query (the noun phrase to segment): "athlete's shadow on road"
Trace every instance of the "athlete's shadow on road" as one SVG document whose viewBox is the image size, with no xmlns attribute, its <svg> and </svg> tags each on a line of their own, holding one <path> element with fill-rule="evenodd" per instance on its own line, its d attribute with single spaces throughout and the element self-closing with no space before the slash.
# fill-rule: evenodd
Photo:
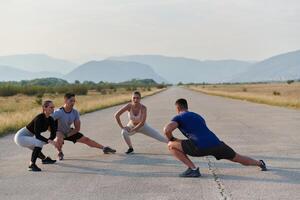
<svg viewBox="0 0 300 200">
<path fill-rule="evenodd" d="M 56 164 L 60 167 L 67 168 L 68 170 L 47 171 L 49 172 L 58 173 L 92 174 L 99 175 L 133 177 L 177 177 L 181 170 L 184 170 L 184 166 L 178 161 L 168 154 L 152 154 L 144 153 L 146 154 L 137 153 L 133 155 L 124 155 L 118 154 L 117 157 L 110 160 L 97 157 L 96 159 L 86 158 L 75 158 L 67 159 L 64 161 Z M 250 181 L 257 182 L 281 183 L 298 184 L 300 183 L 300 168 L 291 168 L 275 167 L 269 166 L 270 171 L 262 172 L 262 178 L 228 174 L 222 173 L 222 169 L 231 168 L 239 170 L 242 170 L 242 166 L 235 163 L 214 161 L 215 165 L 220 171 L 217 175 L 224 180 Z M 151 171 L 147 172 L 143 171 L 135 171 L 131 168 L 131 171 L 125 170 L 128 165 L 130 166 L 135 165 L 142 165 L 158 167 L 162 167 L 160 172 L 156 171 Z M 204 168 L 208 169 L 207 162 L 196 159 L 197 165 L 200 165 L 200 170 Z M 269 173 L 280 177 L 281 178 L 266 178 L 265 173 Z M 201 174 L 204 175 L 199 179 L 212 179 L 214 175 Z M 94 164 L 99 162 L 99 167 L 89 167 L 85 166 L 90 162 Z M 72 161 L 82 161 L 85 165 L 73 164 Z M 168 173 L 168 166 L 175 170 Z M 108 164 L 116 165 L 117 167 L 106 165 Z M 268 157 L 267 160 L 271 160 L 274 158 Z"/>
<path fill-rule="evenodd" d="M 105 159 L 101 158 L 99 161 L 99 157 L 94 159 L 84 158 L 76 158 L 66 159 L 65 161 L 59 162 L 55 165 L 64 168 L 68 170 L 62 170 L 58 169 L 54 171 L 47 170 L 47 172 L 54 173 L 65 173 L 86 174 L 90 174 L 110 176 L 138 177 L 178 177 L 178 173 L 185 169 L 180 162 L 176 161 L 171 155 L 167 154 L 152 154 L 146 153 L 144 154 L 140 153 L 136 153 L 132 155 L 124 155 L 118 154 L 116 158 L 111 158 L 114 160 Z M 150 166 L 150 168 L 155 170 L 149 170 L 149 173 L 145 170 L 138 170 L 142 167 L 135 169 L 131 167 L 133 165 L 141 166 L 140 165 Z M 95 166 L 95 162 L 100 164 L 96 167 L 87 166 L 90 162 L 94 166 Z M 160 170 L 156 170 L 151 166 L 158 166 Z M 169 172 L 168 167 L 169 165 L 174 171 Z M 208 176 L 204 175 L 203 178 L 212 178 L 212 176 Z M 82 161 L 83 165 L 77 163 Z M 158 158 L 159 156 L 163 156 L 163 158 Z M 73 164 L 73 161 L 76 161 L 76 164 Z M 132 170 L 123 170 L 128 168 Z"/>
<path fill-rule="evenodd" d="M 291 161 L 298 162 L 298 159 L 290 158 L 282 158 L 266 156 L 262 157 L 263 156 L 256 156 L 258 157 L 267 160 L 267 165 L 269 170 L 265 172 L 261 172 L 262 174 L 262 178 L 252 177 L 246 176 L 230 175 L 222 173 L 218 174 L 221 179 L 228 180 L 249 181 L 261 182 L 280 183 L 284 183 L 300 185 L 300 168 L 292 167 L 274 167 L 270 164 L 269 166 L 268 164 L 268 160 L 270 161 L 274 160 L 283 162 L 287 161 Z M 237 170 L 242 170 L 243 166 L 240 165 L 235 163 L 227 162 L 221 162 L 215 161 L 215 165 L 219 170 L 220 172 L 224 168 L 237 168 Z M 277 177 L 281 177 L 279 178 L 273 179 L 275 178 L 266 178 L 265 174 L 275 175 Z"/>
<path fill-rule="evenodd" d="M 87 158 L 74 158 L 66 159 L 66 161 L 74 161 L 93 162 L 106 163 L 122 165 L 151 165 L 155 166 L 172 165 L 178 165 L 179 163 L 178 161 L 173 158 L 170 154 L 161 154 L 141 153 L 136 153 L 131 155 L 117 154 L 116 155 L 115 159 L 111 160 L 112 159 L 100 158 L 102 159 L 97 158 L 93 159 Z M 164 156 L 163 158 L 161 157 Z"/>
<path fill-rule="evenodd" d="M 280 168 L 276 167 L 278 168 L 272 168 L 271 171 L 267 172 L 261 172 L 264 173 L 269 173 L 277 175 L 275 176 L 280 176 L 280 178 L 275 178 L 277 179 L 272 178 L 272 179 L 267 178 L 264 176 L 261 178 L 245 176 L 228 175 L 224 174 L 220 174 L 220 178 L 226 180 L 248 181 L 260 182 L 279 183 L 285 183 L 299 185 L 300 183 L 300 173 L 299 171 L 289 170 L 285 168 Z"/>
<path fill-rule="evenodd" d="M 114 169 L 100 168 L 102 167 L 96 168 L 86 167 L 72 164 L 68 164 L 63 163 L 59 164 L 57 164 L 61 167 L 63 167 L 71 169 L 76 169 L 76 171 L 65 170 L 53 171 L 49 171 L 47 172 L 58 173 L 62 173 L 81 174 L 85 174 L 100 175 L 111 176 L 116 177 L 114 176 L 121 177 L 138 177 L 142 178 L 147 177 L 174 177 L 176 174 L 169 172 L 136 172 Z"/>
</svg>

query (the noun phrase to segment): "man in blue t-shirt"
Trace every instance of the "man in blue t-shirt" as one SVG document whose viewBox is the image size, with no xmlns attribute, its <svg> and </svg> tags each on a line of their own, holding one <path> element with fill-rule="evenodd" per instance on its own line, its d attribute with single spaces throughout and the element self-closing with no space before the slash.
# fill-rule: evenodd
<svg viewBox="0 0 300 200">
<path fill-rule="evenodd" d="M 170 123 L 165 126 L 164 131 L 165 135 L 169 140 L 168 146 L 170 151 L 174 156 L 185 164 L 189 168 L 179 176 L 184 177 L 197 177 L 201 176 L 199 169 L 194 164 L 188 157 L 188 155 L 195 157 L 199 157 L 211 155 L 215 157 L 218 160 L 225 159 L 245 165 L 259 166 L 263 172 L 267 170 L 264 160 L 255 160 L 251 158 L 241 155 L 237 153 L 230 147 L 220 140 L 206 125 L 205 120 L 201 116 L 196 113 L 188 111 L 188 102 L 184 99 L 178 99 L 175 104 L 178 115 L 173 118 Z M 180 140 L 174 137 L 172 133 L 177 127 L 188 139 L 186 140 Z"/>
</svg>

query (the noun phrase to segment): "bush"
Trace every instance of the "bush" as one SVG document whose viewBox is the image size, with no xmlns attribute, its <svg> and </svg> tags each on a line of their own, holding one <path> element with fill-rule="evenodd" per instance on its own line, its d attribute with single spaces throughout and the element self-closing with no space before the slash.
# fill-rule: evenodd
<svg viewBox="0 0 300 200">
<path fill-rule="evenodd" d="M 243 92 L 247 92 L 247 88 L 243 88 Z"/>
<path fill-rule="evenodd" d="M 71 86 L 68 92 L 71 92 L 77 95 L 87 95 L 88 91 L 87 87 L 86 87 L 82 85 L 75 85 Z"/>
<path fill-rule="evenodd" d="M 289 80 L 288 79 L 287 84 L 291 84 L 294 83 L 294 80 Z"/>
<path fill-rule="evenodd" d="M 124 88 L 126 88 L 126 91 L 131 91 L 131 87 L 128 86 Z"/>
<path fill-rule="evenodd" d="M 21 92 L 21 93 L 26 95 L 31 96 L 39 94 L 41 94 L 45 93 L 46 89 L 45 87 L 39 86 L 24 86 L 26 87 L 22 87 Z"/>
<path fill-rule="evenodd" d="M 0 86 L 0 96 L 11 96 L 15 95 L 19 93 L 19 87 L 11 85 L 2 85 L 4 86 Z"/>
<path fill-rule="evenodd" d="M 281 95 L 280 92 L 276 91 L 273 91 L 273 95 L 276 96 L 280 96 Z"/>
<path fill-rule="evenodd" d="M 162 84 L 159 84 L 155 87 L 158 89 L 162 89 L 166 87 L 166 86 Z"/>
</svg>

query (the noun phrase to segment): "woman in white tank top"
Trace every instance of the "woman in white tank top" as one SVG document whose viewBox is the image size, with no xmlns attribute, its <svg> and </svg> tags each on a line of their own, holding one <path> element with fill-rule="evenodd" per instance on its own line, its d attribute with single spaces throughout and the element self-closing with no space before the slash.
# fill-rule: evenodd
<svg viewBox="0 0 300 200">
<path fill-rule="evenodd" d="M 115 113 L 115 117 L 118 124 L 122 130 L 121 133 L 123 137 L 129 148 L 126 153 L 129 154 L 134 152 L 133 147 L 131 142 L 130 137 L 131 136 L 138 132 L 138 133 L 142 133 L 159 141 L 166 143 L 169 141 L 154 129 L 152 128 L 147 124 L 146 125 L 147 110 L 146 106 L 140 103 L 141 99 L 141 95 L 139 91 L 134 91 L 132 95 L 131 103 L 128 104 L 123 107 L 118 111 Z M 128 124 L 124 127 L 122 123 L 120 117 L 126 111 L 128 112 L 128 116 L 129 120 Z"/>
</svg>

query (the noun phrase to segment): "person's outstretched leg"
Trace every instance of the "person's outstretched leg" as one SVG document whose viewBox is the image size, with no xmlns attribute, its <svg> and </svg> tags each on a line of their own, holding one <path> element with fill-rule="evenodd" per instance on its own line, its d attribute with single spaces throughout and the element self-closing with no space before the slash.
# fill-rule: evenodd
<svg viewBox="0 0 300 200">
<path fill-rule="evenodd" d="M 77 140 L 75 141 L 77 142 L 85 144 L 89 146 L 90 147 L 95 148 L 102 149 L 105 154 L 114 153 L 117 151 L 107 146 L 104 146 L 85 136 L 83 136 Z"/>
<path fill-rule="evenodd" d="M 77 142 L 85 144 L 89 146 L 89 147 L 103 149 L 104 147 L 104 146 L 85 136 L 82 136 L 81 138 L 77 140 Z"/>
<path fill-rule="evenodd" d="M 231 160 L 231 161 L 239 163 L 246 166 L 257 166 L 261 168 L 263 170 L 261 171 L 266 171 L 267 169 L 265 164 L 264 161 L 261 160 L 259 161 L 246 156 L 241 155 L 237 153 L 236 153 L 235 157 L 232 159 Z"/>
<path fill-rule="evenodd" d="M 162 135 L 157 131 L 148 125 L 147 124 L 143 124 L 145 125 L 139 129 L 139 133 L 140 132 L 159 141 L 164 143 L 168 143 L 168 142 L 167 138 Z"/>
</svg>

